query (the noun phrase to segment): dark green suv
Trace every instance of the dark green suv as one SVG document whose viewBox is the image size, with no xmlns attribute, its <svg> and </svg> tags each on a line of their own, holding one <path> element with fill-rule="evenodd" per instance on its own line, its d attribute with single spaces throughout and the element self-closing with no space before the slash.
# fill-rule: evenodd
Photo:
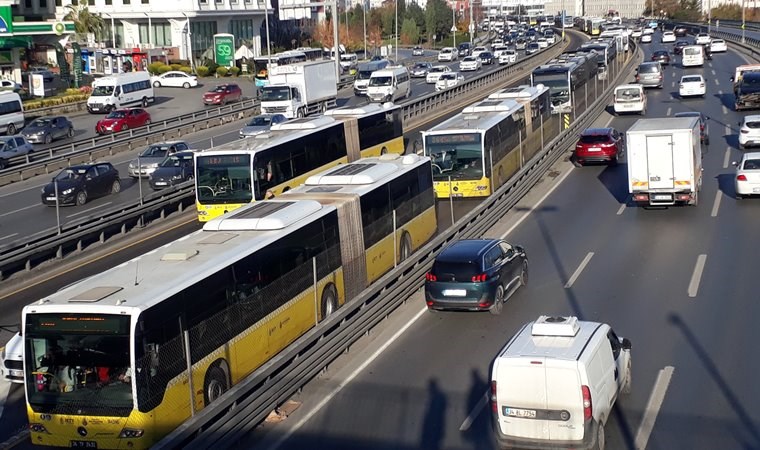
<svg viewBox="0 0 760 450">
<path fill-rule="evenodd" d="M 431 271 L 426 274 L 425 297 L 428 308 L 432 310 L 464 310 L 477 311 L 488 310 L 495 315 L 500 314 L 504 303 L 519 287 L 528 284 L 528 259 L 523 247 L 510 244 L 500 239 L 473 239 L 457 241 L 445 247 L 436 258 Z"/>
</svg>

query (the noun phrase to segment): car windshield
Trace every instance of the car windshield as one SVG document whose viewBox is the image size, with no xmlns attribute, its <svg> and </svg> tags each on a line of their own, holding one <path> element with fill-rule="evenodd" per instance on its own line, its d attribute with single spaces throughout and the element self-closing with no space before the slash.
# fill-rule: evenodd
<svg viewBox="0 0 760 450">
<path fill-rule="evenodd" d="M 668 52 L 666 51 L 656 51 L 655 53 L 654 51 L 654 56 L 658 56 L 659 57 L 664 56 L 668 56 Z"/>
<path fill-rule="evenodd" d="M 41 119 L 37 119 L 33 121 L 30 125 L 30 126 L 37 127 L 44 127 L 48 126 L 51 122 L 51 120 L 42 118 Z"/>
<path fill-rule="evenodd" d="M 586 144 L 600 144 L 609 142 L 609 137 L 606 135 L 582 135 L 580 138 L 580 142 Z"/>
<path fill-rule="evenodd" d="M 444 72 L 447 69 L 444 67 L 432 67 L 429 72 L 432 73 Z"/>
<path fill-rule="evenodd" d="M 113 111 L 107 115 L 106 118 L 109 119 L 118 119 L 125 118 L 126 116 L 126 112 L 122 111 Z"/>
<path fill-rule="evenodd" d="M 114 86 L 106 85 L 99 85 L 94 88 L 91 94 L 91 96 L 97 97 L 100 96 L 110 96 L 112 95 L 114 90 Z"/>
<path fill-rule="evenodd" d="M 370 78 L 373 71 L 371 70 L 359 70 L 357 75 L 357 79 L 361 80 L 365 80 Z"/>
<path fill-rule="evenodd" d="M 745 160 L 742 169 L 747 170 L 759 170 L 760 168 L 760 160 L 756 159 L 747 159 L 749 160 Z"/>
<path fill-rule="evenodd" d="M 172 155 L 163 161 L 160 165 L 162 167 L 179 167 L 183 161 L 192 161 L 192 155 L 181 155 L 183 156 Z"/>
<path fill-rule="evenodd" d="M 482 165 L 483 155 L 482 137 L 480 133 L 459 133 L 455 134 L 436 134 L 425 136 L 424 153 L 432 159 L 434 180 L 438 181 L 457 180 L 480 180 L 483 175 Z"/>
<path fill-rule="evenodd" d="M 682 83 L 695 82 L 702 82 L 702 78 L 699 76 L 683 76 L 681 80 Z"/>
<path fill-rule="evenodd" d="M 85 174 L 87 169 L 81 168 L 72 168 L 66 169 L 61 171 L 53 180 L 57 181 L 73 180 Z"/>
<path fill-rule="evenodd" d="M 146 148 L 140 155 L 140 157 L 162 158 L 166 156 L 173 145 L 167 144 L 163 145 L 153 145 Z"/>
<path fill-rule="evenodd" d="M 219 86 L 218 86 L 210 90 L 209 92 L 216 93 L 223 93 L 227 91 L 227 87 L 223 85 Z"/>
<path fill-rule="evenodd" d="M 684 55 L 694 56 L 695 55 L 700 55 L 702 50 L 701 49 L 701 48 L 688 47 L 684 49 Z"/>
<path fill-rule="evenodd" d="M 370 78 L 369 86 L 389 86 L 392 84 L 393 78 L 390 76 L 377 76 Z"/>
<path fill-rule="evenodd" d="M 427 69 L 428 67 L 428 65 L 424 63 L 417 63 L 414 67 L 414 69 L 419 69 L 417 70 L 423 69 Z"/>
<path fill-rule="evenodd" d="M 455 80 L 456 78 L 455 74 L 449 73 L 445 73 L 440 76 L 439 80 Z"/>
<path fill-rule="evenodd" d="M 271 122 L 271 117 L 267 116 L 254 116 L 247 124 L 247 126 L 266 126 L 270 124 Z"/>
</svg>

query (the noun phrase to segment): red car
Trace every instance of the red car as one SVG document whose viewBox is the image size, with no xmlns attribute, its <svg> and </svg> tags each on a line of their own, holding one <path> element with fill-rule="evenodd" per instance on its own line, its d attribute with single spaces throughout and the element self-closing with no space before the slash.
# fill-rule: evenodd
<svg viewBox="0 0 760 450">
<path fill-rule="evenodd" d="M 125 131 L 131 128 L 137 128 L 151 123 L 151 116 L 146 110 L 139 108 L 121 109 L 112 111 L 104 118 L 98 121 L 95 127 L 97 134 L 104 134 Z"/>
<path fill-rule="evenodd" d="M 213 88 L 212 90 L 203 94 L 202 102 L 206 105 L 225 105 L 230 102 L 239 101 L 242 99 L 242 89 L 236 84 L 223 84 Z"/>
<path fill-rule="evenodd" d="M 571 157 L 571 161 L 577 166 L 585 165 L 585 163 L 605 163 L 613 165 L 617 164 L 618 160 L 624 154 L 624 137 L 620 132 L 613 128 L 588 128 L 582 133 Z"/>
</svg>

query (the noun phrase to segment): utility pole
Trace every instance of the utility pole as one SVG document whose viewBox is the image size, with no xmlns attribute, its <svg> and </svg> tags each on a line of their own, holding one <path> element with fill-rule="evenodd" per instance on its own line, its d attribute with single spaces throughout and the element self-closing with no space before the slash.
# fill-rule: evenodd
<svg viewBox="0 0 760 450">
<path fill-rule="evenodd" d="M 473 14 L 473 4 L 474 0 L 469 0 L 469 9 L 470 23 L 469 27 L 470 37 L 470 43 L 474 43 L 475 39 L 474 36 L 475 28 L 475 24 Z"/>
<path fill-rule="evenodd" d="M 742 0 L 742 27 L 741 25 L 742 33 L 742 43 L 745 43 L 745 29 L 746 25 L 745 16 L 745 4 L 744 0 Z"/>
<path fill-rule="evenodd" d="M 398 27 L 398 4 L 399 0 L 395 0 L 395 63 L 398 63 L 399 60 L 398 55 L 398 40 L 399 36 Z"/>
<path fill-rule="evenodd" d="M 711 9 L 710 0 L 708 0 L 708 35 L 711 31 Z"/>
<path fill-rule="evenodd" d="M 363 18 L 363 27 L 364 49 L 364 58 L 367 59 L 367 39 L 366 22 L 366 18 L 367 0 L 362 0 Z"/>
<path fill-rule="evenodd" d="M 456 21 L 455 16 L 456 4 L 454 3 L 452 7 L 452 26 L 451 31 L 453 34 L 453 47 L 456 48 Z"/>
<path fill-rule="evenodd" d="M 339 82 L 341 73 L 340 66 L 339 42 L 338 23 L 338 17 L 339 19 L 337 4 L 338 0 L 333 0 L 331 5 L 332 9 L 333 32 L 334 42 L 334 61 L 336 74 L 336 78 Z"/>
</svg>

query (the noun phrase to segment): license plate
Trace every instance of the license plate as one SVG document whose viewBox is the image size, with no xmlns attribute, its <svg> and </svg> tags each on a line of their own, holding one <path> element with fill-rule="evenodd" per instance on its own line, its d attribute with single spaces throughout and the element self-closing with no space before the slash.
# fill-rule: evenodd
<svg viewBox="0 0 760 450">
<path fill-rule="evenodd" d="M 155 185 L 160 186 L 168 185 L 167 184 L 167 182 L 163 182 L 159 181 L 160 182 L 155 182 Z"/>
<path fill-rule="evenodd" d="M 669 195 L 654 195 L 654 199 L 657 200 L 670 200 L 671 198 L 671 196 Z"/>
<path fill-rule="evenodd" d="M 70 442 L 70 448 L 80 448 L 93 449 L 97 449 L 97 442 L 93 441 L 83 441 L 73 440 L 71 441 Z"/>
<path fill-rule="evenodd" d="M 504 414 L 511 417 L 532 418 L 536 418 L 536 410 L 532 410 L 515 408 L 508 408 L 504 407 Z"/>
<path fill-rule="evenodd" d="M 56 201 L 56 198 L 54 197 L 47 197 L 46 200 L 49 201 Z"/>
<path fill-rule="evenodd" d="M 596 147 L 592 147 L 588 149 L 591 152 L 596 152 L 601 151 L 601 148 Z"/>
<path fill-rule="evenodd" d="M 443 290 L 443 295 L 446 296 L 458 297 L 462 297 L 466 296 L 466 290 L 462 289 L 445 289 L 447 290 Z"/>
<path fill-rule="evenodd" d="M 753 193 L 760 193 L 760 188 L 753 188 Z"/>
</svg>

